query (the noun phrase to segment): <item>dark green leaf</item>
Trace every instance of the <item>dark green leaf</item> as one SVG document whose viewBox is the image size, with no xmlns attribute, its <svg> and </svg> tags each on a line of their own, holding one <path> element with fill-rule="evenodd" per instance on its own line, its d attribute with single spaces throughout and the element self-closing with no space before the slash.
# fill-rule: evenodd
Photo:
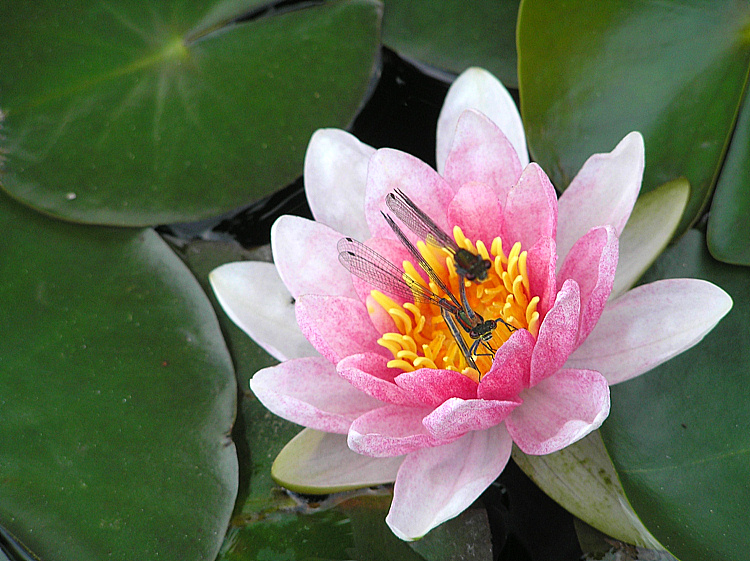
<svg viewBox="0 0 750 561">
<path fill-rule="evenodd" d="M 680 559 L 710 561 L 746 558 L 750 547 L 750 534 L 744 521 L 750 508 L 748 485 L 750 478 L 750 386 L 747 381 L 750 364 L 750 331 L 747 326 L 750 315 L 750 272 L 746 269 L 716 262 L 708 254 L 702 234 L 691 229 L 677 245 L 667 250 L 643 278 L 646 283 L 660 278 L 693 277 L 709 280 L 727 291 L 734 300 L 734 308 L 700 344 L 650 372 L 628 382 L 612 387 L 612 409 L 609 417 L 600 430 L 628 497 L 638 515 L 659 541 Z M 694 302 L 695 314 L 701 314 L 701 302 Z"/>
<path fill-rule="evenodd" d="M 457 2 L 453 0 L 386 0 L 383 24 L 383 39 L 384 43 L 406 57 L 449 72 L 458 73 L 471 66 L 480 66 L 492 72 L 508 87 L 517 87 L 515 31 L 519 0 L 476 0 L 469 2 Z"/>
<path fill-rule="evenodd" d="M 430 531 L 424 538 L 414 542 L 410 542 L 410 546 L 428 561 L 450 561 L 459 559 L 463 561 L 492 561 L 493 557 L 492 546 L 492 538 L 486 508 L 479 506 L 467 509 L 458 516 L 444 523 Z"/>
<path fill-rule="evenodd" d="M 128 560 L 137 559 L 212 560 L 218 551 L 234 502 L 237 486 L 237 459 L 228 434 L 234 417 L 236 394 L 231 362 L 215 316 L 202 290 L 189 271 L 152 230 L 132 231 L 76 226 L 48 220 L 3 197 L 0 201 L 3 264 L 0 270 L 0 323 L 5 327 L 0 342 L 0 391 L 2 410 L 0 461 L 0 523 L 44 561 Z"/>
<path fill-rule="evenodd" d="M 243 561 L 251 559 L 281 559 L 285 561 L 336 560 L 379 561 L 419 561 L 424 559 L 410 549 L 409 545 L 396 537 L 386 525 L 385 519 L 390 503 L 390 493 L 365 494 L 345 497 L 334 496 L 310 507 L 301 504 L 296 512 L 278 512 L 270 516 L 245 520 L 242 526 L 230 530 L 225 548 L 220 559 L 224 561 Z"/>
<path fill-rule="evenodd" d="M 230 320 L 217 302 L 208 282 L 209 271 L 223 264 L 241 260 L 270 258 L 270 250 L 264 253 L 264 248 L 253 252 L 245 250 L 235 243 L 197 241 L 188 244 L 178 251 L 206 290 L 215 308 L 234 362 L 240 394 L 240 405 L 233 435 L 238 451 L 240 474 L 239 494 L 234 514 L 241 520 L 260 516 L 293 504 L 271 479 L 271 466 L 278 453 L 303 428 L 270 413 L 257 399 L 249 388 L 249 381 L 257 370 L 276 364 L 276 360 L 271 357 Z"/>
<path fill-rule="evenodd" d="M 559 2 L 525 0 L 520 8 L 518 34 L 521 107 L 531 153 L 562 190 L 592 153 L 610 151 L 626 133 L 637 129 L 644 134 L 646 151 L 644 192 L 684 175 L 693 189 L 680 228 L 682 232 L 694 221 L 707 203 L 733 128 L 750 67 L 749 4 L 735 0 L 660 2 L 605 0 L 597 2 L 595 10 L 587 0 Z"/>
<path fill-rule="evenodd" d="M 319 127 L 346 127 L 358 111 L 371 79 L 378 50 L 381 7 L 375 0 L 333 1 L 294 11 L 268 11 L 241 23 L 215 27 L 247 12 L 260 1 L 191 2 L 150 2 L 147 7 L 135 0 L 92 1 L 63 4 L 47 1 L 0 4 L 0 102 L 7 115 L 1 149 L 8 152 L 1 186 L 16 198 L 44 212 L 73 221 L 130 226 L 190 221 L 213 216 L 250 202 L 290 182 L 301 173 L 305 148 L 312 132 Z"/>
<path fill-rule="evenodd" d="M 750 92 L 747 92 L 740 113 L 734 135 L 719 178 L 712 203 L 707 236 L 709 250 L 714 257 L 724 262 L 750 266 Z"/>
</svg>

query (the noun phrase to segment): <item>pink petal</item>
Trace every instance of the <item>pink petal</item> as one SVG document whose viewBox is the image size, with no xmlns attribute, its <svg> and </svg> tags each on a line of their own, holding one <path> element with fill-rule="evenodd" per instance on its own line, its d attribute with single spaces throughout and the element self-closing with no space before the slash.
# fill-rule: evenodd
<svg viewBox="0 0 750 561">
<path fill-rule="evenodd" d="M 479 184 L 466 184 L 458 191 L 450 204 L 448 211 L 448 220 L 450 224 L 459 226 L 466 237 L 473 241 L 482 240 L 489 249 L 494 238 L 501 235 L 501 230 L 503 211 L 497 194 L 486 186 Z M 446 233 L 452 234 L 452 230 Z"/>
<path fill-rule="evenodd" d="M 523 404 L 514 410 L 506 421 L 505 425 L 513 440 L 524 453 L 534 455 L 542 455 L 557 451 L 577 441 L 599 427 L 609 414 L 610 403 L 609 390 L 606 379 L 597 372 L 588 370 L 560 370 L 558 373 L 522 393 Z"/>
<path fill-rule="evenodd" d="M 395 379 L 395 383 L 409 393 L 423 405 L 434 407 L 453 397 L 461 397 L 465 399 L 476 398 L 477 383 L 466 376 L 454 371 L 426 368 L 422 368 L 415 371 L 400 374 Z"/>
<path fill-rule="evenodd" d="M 580 291 L 575 281 L 567 280 L 559 292 L 554 305 L 542 321 L 534 350 L 532 354 L 530 379 L 529 383 L 532 387 L 552 375 L 560 369 L 577 345 L 580 316 Z"/>
<path fill-rule="evenodd" d="M 321 223 L 294 216 L 286 215 L 276 220 L 271 231 L 271 244 L 275 263 L 282 279 L 294 298 L 304 294 L 322 294 L 355 297 L 356 293 L 353 286 L 350 273 L 339 263 L 336 245 L 343 235 Z"/>
<path fill-rule="evenodd" d="M 296 301 L 296 314 L 298 323 L 302 332 L 319 353 L 333 363 L 337 363 L 346 356 L 366 352 L 386 355 L 387 351 L 376 342 L 380 335 L 374 328 L 365 307 L 359 300 L 344 297 L 316 295 L 303 295 Z"/>
<path fill-rule="evenodd" d="M 364 214 L 364 202 L 368 160 L 375 150 L 359 141 L 352 135 L 342 130 L 334 129 L 320 129 L 312 135 L 305 157 L 304 176 L 306 196 L 316 221 L 324 223 L 342 234 L 360 239 L 367 239 L 369 235 Z"/>
<path fill-rule="evenodd" d="M 457 123 L 461 114 L 468 109 L 478 110 L 497 125 L 515 148 L 522 168 L 528 164 L 529 160 L 522 121 L 515 102 L 512 97 L 496 77 L 487 71 L 479 68 L 469 68 L 456 78 L 449 90 L 440 113 L 437 128 L 437 144 L 436 151 L 438 172 L 443 173 L 448 154 L 452 145 Z"/>
<path fill-rule="evenodd" d="M 387 367 L 388 358 L 378 354 L 364 353 L 347 357 L 337 364 L 336 368 L 340 376 L 350 382 L 354 387 L 380 401 L 398 405 L 420 406 L 424 405 L 407 391 L 394 384 L 394 378 L 402 371 Z"/>
<path fill-rule="evenodd" d="M 471 431 L 479 431 L 488 429 L 500 423 L 519 405 L 521 401 L 505 401 L 472 399 L 466 400 L 455 397 L 448 400 L 423 419 L 422 423 L 432 436 L 436 438 L 445 440 L 459 437 Z"/>
<path fill-rule="evenodd" d="M 554 188 L 543 170 L 536 163 L 531 163 L 524 170 L 518 182 L 509 193 L 505 204 L 503 220 L 503 240 L 509 242 L 509 248 L 516 242 L 521 242 L 522 249 L 528 249 L 535 245 L 541 238 L 555 238 L 557 225 L 557 198 Z"/>
<path fill-rule="evenodd" d="M 429 434 L 422 424 L 422 419 L 430 412 L 430 408 L 422 408 L 387 405 L 371 411 L 358 418 L 351 424 L 348 435 L 348 443 L 350 448 L 357 453 L 375 457 L 388 457 L 404 455 L 425 447 L 430 447 L 444 444 L 450 441 L 435 438 Z"/>
<path fill-rule="evenodd" d="M 369 229 L 374 237 L 397 239 L 380 212 L 389 212 L 385 204 L 386 195 L 396 189 L 400 189 L 439 226 L 446 231 L 452 231 L 452 225 L 448 224 L 446 217 L 447 208 L 454 194 L 449 184 L 424 162 L 406 153 L 390 149 L 379 149 L 370 160 L 365 205 L 365 212 Z M 407 229 L 406 231 L 410 238 L 416 240 Z"/>
<path fill-rule="evenodd" d="M 232 321 L 236 324 L 265 350 L 280 361 L 318 354 L 303 335 L 296 322 L 293 300 L 278 274 L 276 267 L 272 263 L 245 261 L 225 264 L 213 270 L 209 276 L 210 283 L 220 304 Z"/>
<path fill-rule="evenodd" d="M 524 329 L 518 329 L 510 337 L 497 351 L 490 371 L 482 377 L 476 394 L 480 399 L 491 400 L 514 400 L 522 390 L 529 385 L 531 360 L 532 354 L 536 341 L 531 333 Z"/>
<path fill-rule="evenodd" d="M 695 279 L 668 279 L 637 287 L 611 302 L 606 306 L 597 325 L 586 340 L 568 359 L 565 367 L 597 369 L 612 384 L 623 382 L 646 372 L 698 343 L 732 307 L 732 298 L 720 288 L 708 282 Z"/>
<path fill-rule="evenodd" d="M 343 434 L 347 433 L 352 422 L 360 416 L 382 405 L 382 403 L 364 394 L 339 377 L 333 365 L 322 357 L 310 357 L 285 362 L 275 366 L 258 371 L 250 381 L 250 388 L 265 407 L 277 415 L 295 423 L 322 431 Z"/>
<path fill-rule="evenodd" d="M 557 293 L 556 269 L 557 259 L 556 247 L 554 239 L 549 237 L 541 237 L 534 246 L 527 250 L 527 267 L 531 297 L 538 296 L 540 300 L 536 308 L 543 319 L 553 304 Z"/>
<path fill-rule="evenodd" d="M 460 115 L 455 132 L 452 145 L 442 174 L 456 192 L 466 183 L 480 183 L 492 190 L 503 202 L 511 188 L 520 177 L 522 169 L 516 150 L 500 129 L 486 116 L 474 110 L 467 110 Z"/>
<path fill-rule="evenodd" d="M 612 226 L 606 226 L 593 229 L 577 241 L 568 254 L 558 274 L 558 286 L 569 279 L 575 280 L 580 289 L 581 305 L 581 316 L 578 339 L 578 345 L 587 337 L 596 324 L 600 317 L 613 286 L 618 258 L 618 238 Z"/>
<path fill-rule="evenodd" d="M 629 217 L 639 192 L 644 168 L 644 145 L 642 136 L 637 132 L 631 132 L 609 153 L 592 155 L 584 164 L 579 172 L 559 199 L 559 224 L 557 238 L 558 254 L 564 259 L 577 240 L 595 226 L 612 225 L 619 236 Z"/>
<path fill-rule="evenodd" d="M 386 521 L 393 532 L 402 540 L 414 540 L 423 536 L 433 528 L 457 515 L 470 506 L 499 475 L 509 460 L 512 442 L 503 424 L 484 431 L 473 431 L 452 443 L 437 447 L 420 450 L 407 456 L 398 472 L 392 504 Z"/>
</svg>

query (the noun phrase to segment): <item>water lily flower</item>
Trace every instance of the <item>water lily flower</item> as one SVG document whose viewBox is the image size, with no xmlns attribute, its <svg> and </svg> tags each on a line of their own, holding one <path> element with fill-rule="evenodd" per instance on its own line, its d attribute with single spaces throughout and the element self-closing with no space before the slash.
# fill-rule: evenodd
<svg viewBox="0 0 750 561">
<path fill-rule="evenodd" d="M 393 501 L 386 521 L 399 538 L 413 540 L 463 511 L 498 477 L 509 459 L 513 442 L 526 454 L 547 454 L 562 449 L 599 427 L 610 411 L 609 385 L 636 377 L 697 343 L 731 308 L 731 298 L 709 282 L 691 279 L 664 280 L 636 288 L 609 300 L 618 267 L 618 240 L 638 196 L 644 167 L 644 146 L 640 133 L 629 133 L 610 153 L 592 155 L 559 199 L 543 169 L 528 160 L 520 115 L 507 91 L 488 72 L 473 68 L 461 75 L 450 89 L 438 123 L 437 171 L 410 155 L 391 149 L 373 150 L 342 130 L 319 130 L 312 136 L 305 162 L 305 188 L 316 221 L 284 216 L 272 226 L 274 264 L 244 262 L 224 265 L 211 273 L 212 286 L 229 316 L 282 363 L 255 373 L 250 388 L 269 410 L 297 424 L 332 434 L 318 461 L 352 466 L 376 480 L 395 481 Z M 339 264 L 337 244 L 343 235 L 358 238 L 427 286 L 429 281 L 382 217 L 386 196 L 399 188 L 462 246 L 493 262 L 486 281 L 473 284 L 457 276 L 449 253 L 420 243 L 419 249 L 454 293 L 464 281 L 471 308 L 486 318 L 505 320 L 516 329 L 499 324 L 490 343 L 494 353 L 478 353 L 475 369 L 466 362 L 436 305 L 416 303 L 378 292 Z"/>
</svg>

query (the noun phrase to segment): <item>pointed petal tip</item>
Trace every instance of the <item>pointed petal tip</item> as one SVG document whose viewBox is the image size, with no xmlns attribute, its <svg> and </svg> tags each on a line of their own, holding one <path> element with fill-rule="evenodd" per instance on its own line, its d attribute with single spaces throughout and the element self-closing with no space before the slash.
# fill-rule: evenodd
<svg viewBox="0 0 750 561">
<path fill-rule="evenodd" d="M 467 109 L 475 109 L 487 116 L 502 130 L 516 150 L 522 167 L 528 164 L 529 160 L 522 120 L 512 97 L 500 81 L 488 71 L 477 67 L 471 67 L 460 74 L 450 87 L 438 120 L 436 155 L 438 172 L 442 173 L 449 150 L 452 143 L 456 124 L 461 113 Z"/>
</svg>

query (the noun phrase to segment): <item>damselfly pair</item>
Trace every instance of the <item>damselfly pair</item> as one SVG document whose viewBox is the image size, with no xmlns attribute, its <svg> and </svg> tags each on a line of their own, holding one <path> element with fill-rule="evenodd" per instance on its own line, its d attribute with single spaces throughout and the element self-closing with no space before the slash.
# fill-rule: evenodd
<svg viewBox="0 0 750 561">
<path fill-rule="evenodd" d="M 433 282 L 446 296 L 440 296 L 363 243 L 348 237 L 341 239 L 338 244 L 339 260 L 349 271 L 385 293 L 418 303 L 432 303 L 439 307 L 444 321 L 469 366 L 479 372 L 476 362 L 478 356 L 494 356 L 496 350 L 491 345 L 494 330 L 502 323 L 510 332 L 516 329 L 502 319 L 485 319 L 470 306 L 467 296 L 464 279 L 480 283 L 487 279 L 489 268 L 493 265 L 490 261 L 461 247 L 406 195 L 398 189 L 386 196 L 386 205 L 400 221 L 429 245 L 445 249 L 452 255 L 459 281 L 459 298 L 456 297 L 415 245 L 409 239 L 390 215 L 382 213 L 384 218 L 397 237 Z M 466 345 L 461 329 L 472 339 L 471 346 Z"/>
</svg>

